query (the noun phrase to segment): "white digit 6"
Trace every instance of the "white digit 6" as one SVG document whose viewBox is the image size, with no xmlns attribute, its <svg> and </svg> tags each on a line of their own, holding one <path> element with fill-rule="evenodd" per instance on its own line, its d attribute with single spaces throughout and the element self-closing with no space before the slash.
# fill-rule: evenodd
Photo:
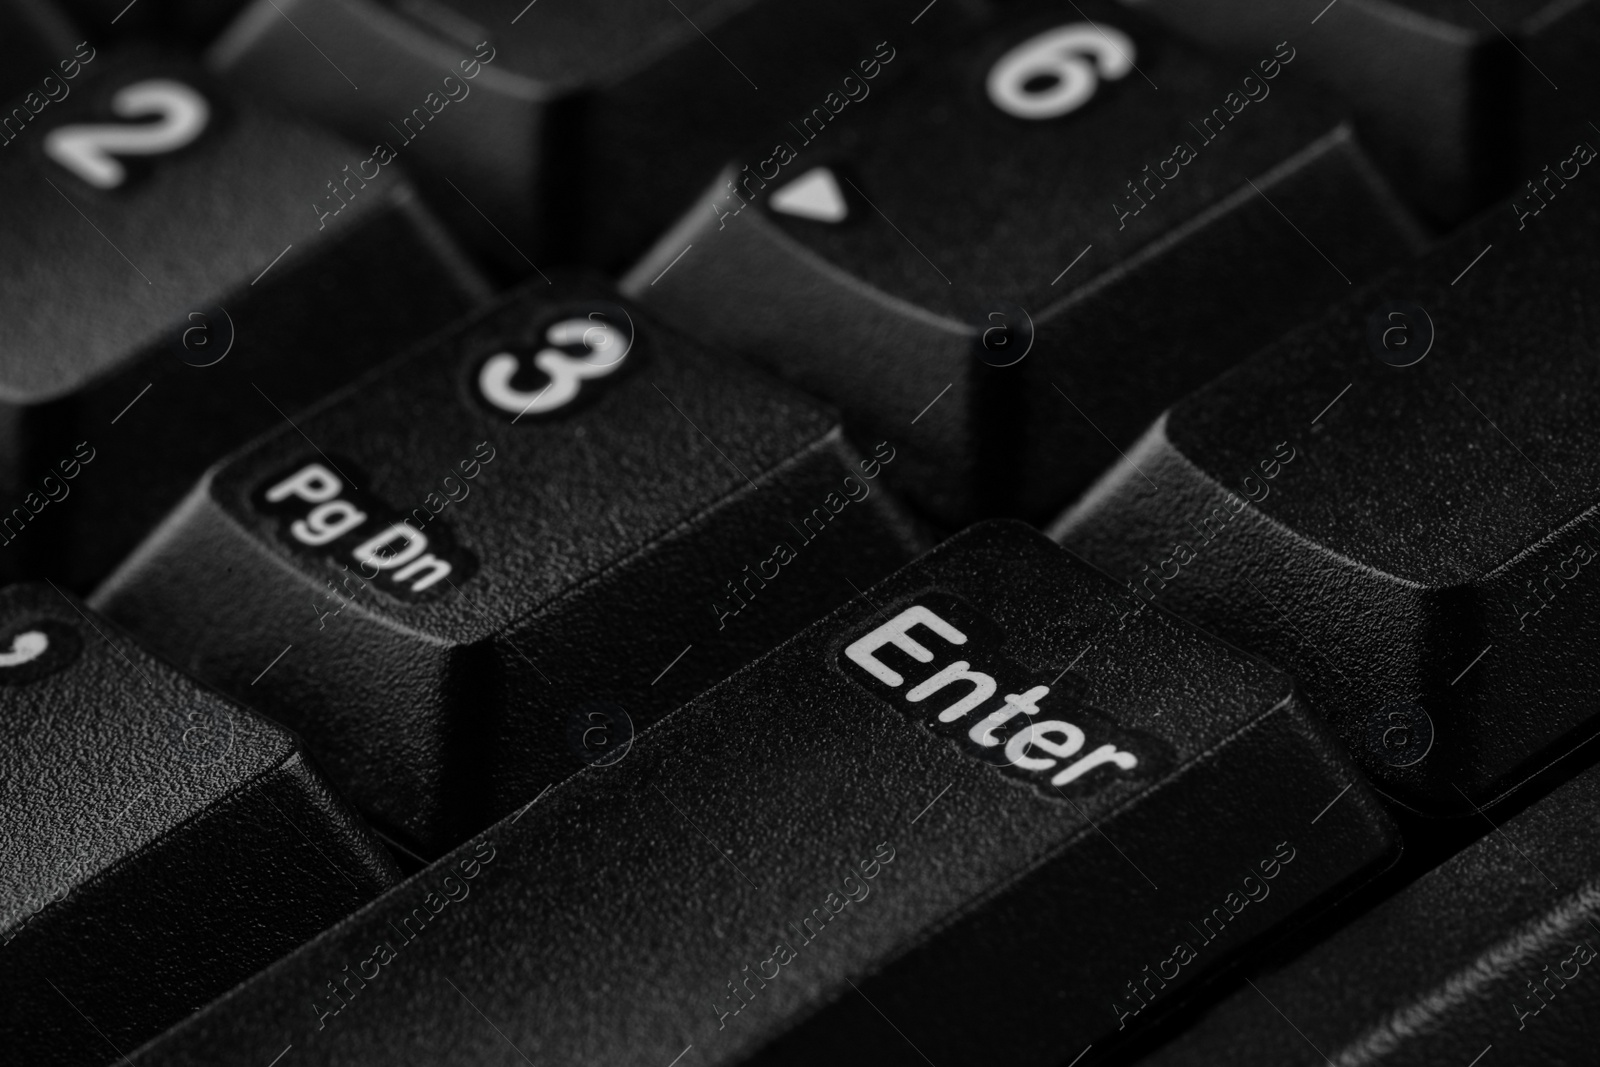
<svg viewBox="0 0 1600 1067">
<path fill-rule="evenodd" d="M 548 413 L 564 406 L 577 397 L 583 380 L 608 376 L 621 366 L 628 355 L 630 340 L 626 333 L 598 317 L 565 319 L 552 324 L 545 337 L 551 346 L 583 344 L 587 351 L 577 358 L 553 347 L 541 349 L 533 358 L 533 364 L 549 378 L 549 383 L 537 391 L 522 391 L 510 384 L 520 367 L 520 358 L 508 352 L 497 353 L 483 364 L 478 377 L 479 389 L 486 400 L 501 410 L 519 415 Z"/>
<path fill-rule="evenodd" d="M 156 155 L 175 151 L 195 141 L 209 123 L 211 108 L 205 98 L 190 86 L 168 79 L 150 79 L 126 85 L 114 94 L 109 104 L 113 113 L 126 119 L 157 115 L 157 122 L 137 125 L 119 124 L 83 124 L 62 126 L 49 131 L 42 144 L 48 157 L 89 184 L 101 189 L 114 189 L 126 181 L 126 170 L 114 155 Z"/>
<path fill-rule="evenodd" d="M 1129 36 L 1113 27 L 1081 22 L 1061 26 L 1035 36 L 1014 47 L 997 61 L 987 77 L 988 98 L 1005 113 L 1024 119 L 1042 120 L 1063 116 L 1083 106 L 1096 93 L 1099 77 L 1114 81 L 1127 75 L 1134 67 L 1136 48 Z M 1050 78 L 1049 83 L 1031 90 L 1028 84 Z"/>
</svg>

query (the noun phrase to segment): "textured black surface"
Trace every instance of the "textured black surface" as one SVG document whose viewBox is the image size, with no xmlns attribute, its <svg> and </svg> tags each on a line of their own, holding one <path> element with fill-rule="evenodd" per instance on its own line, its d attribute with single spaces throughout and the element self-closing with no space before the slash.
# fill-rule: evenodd
<svg viewBox="0 0 1600 1067">
<path fill-rule="evenodd" d="M 1596 350 L 1593 65 L 1600 0 L 256 0 L 54 0 L 0 0 L 0 371 L 0 584 L 41 571 L 58 585 L 0 590 L 0 1063 L 388 1064 L 1119 1065 L 1152 1055 L 1194 1063 L 1578 1064 L 1600 1048 L 1582 943 L 1600 949 L 1590 833 L 1600 808 L 1592 701 Z M 206 94 L 214 115 L 198 141 L 154 157 L 117 152 L 128 180 L 100 190 L 82 166 L 89 140 L 162 128 L 157 114 L 117 114 L 118 88 L 172 76 Z M 1019 525 L 978 527 L 911 565 L 928 532 L 994 513 L 1047 521 L 1103 471 L 1107 477 L 1057 524 L 1112 577 Z M 1419 235 L 1511 190 L 1519 197 L 1418 265 Z M 1015 115 L 1075 85 L 1081 107 L 1034 122 Z M 994 72 L 1031 46 L 1035 64 L 1000 103 Z M 513 291 L 473 316 L 487 289 L 454 240 Z M 622 272 L 643 313 L 571 261 Z M 827 168 L 847 217 L 826 223 L 827 189 L 793 193 Z M 97 584 L 112 621 L 64 599 Z"/>
<path fill-rule="evenodd" d="M 1589 0 L 1342 0 L 1333 6 L 1322 0 L 1126 0 L 1129 6 L 1164 21 L 1208 46 L 1242 59 L 1287 38 L 1303 53 L 1307 72 L 1351 102 L 1364 140 L 1420 213 L 1443 224 L 1457 223 L 1548 161 L 1542 154 L 1566 146 L 1570 127 L 1581 125 L 1597 101 L 1591 63 L 1600 39 L 1600 6 Z"/>
<path fill-rule="evenodd" d="M 238 695 L 301 732 L 332 777 L 387 827 L 433 855 L 514 808 L 582 764 L 567 735 L 573 717 L 595 702 L 613 701 L 642 727 L 786 637 L 913 556 L 920 543 L 882 487 L 882 457 L 898 463 L 893 444 L 869 445 L 863 457 L 842 439 L 835 418 L 790 389 L 696 346 L 634 312 L 637 335 L 622 370 L 584 383 L 581 403 L 550 416 L 512 418 L 490 410 L 474 395 L 477 366 L 498 348 L 542 341 L 549 325 L 611 296 L 605 287 L 551 288 L 537 282 L 487 317 L 380 371 L 214 469 L 167 523 L 96 595 L 98 605 L 184 669 Z M 453 573 L 417 599 L 400 600 L 383 581 L 364 582 L 355 559 L 298 553 L 255 496 L 308 463 L 330 463 L 397 519 L 436 500 L 443 510 L 421 528 L 433 542 L 449 536 L 460 550 Z M 758 572 L 781 542 L 795 554 L 763 588 Z M 730 581 L 748 591 L 745 609 L 731 610 Z M 462 479 L 462 463 L 478 468 L 475 480 Z"/>
<path fill-rule="evenodd" d="M 854 0 L 685 0 L 674 5 L 656 0 L 545 0 L 524 10 L 482 0 L 383 3 L 376 0 L 257 0 L 215 44 L 209 62 L 226 76 L 368 143 L 386 141 L 415 169 L 464 238 L 520 273 L 553 259 L 617 266 L 638 253 L 747 139 L 821 100 L 881 40 L 904 26 L 895 5 Z M 425 133 L 400 127 L 414 109 L 423 109 Z M 493 57 L 464 83 L 460 62 Z M 297 28 L 326 48 L 326 59 L 309 48 Z M 974 6 L 971 0 L 946 0 L 947 9 Z"/>
<path fill-rule="evenodd" d="M 1252 104 L 1240 92 L 1251 65 L 1219 65 L 1109 3 L 1075 9 L 1043 4 L 1009 4 L 1007 17 L 846 110 L 811 143 L 791 126 L 775 126 L 773 136 L 799 153 L 762 192 L 753 157 L 748 181 L 735 165 L 626 277 L 622 289 L 687 331 L 741 352 L 841 407 L 852 430 L 906 434 L 910 463 L 894 473 L 921 505 L 952 524 L 995 512 L 1040 519 L 1089 481 L 1161 408 L 1321 308 L 1353 279 L 1369 276 L 1415 248 L 1414 232 L 1338 119 L 1306 97 L 1299 68 L 1262 53 L 1275 75 L 1251 82 Z M 1108 81 L 1077 111 L 1045 120 L 1016 119 L 991 103 L 984 80 L 1001 55 L 1040 32 L 1089 17 L 1133 38 L 1137 69 Z M 818 165 L 834 169 L 851 213 L 841 224 L 800 219 L 766 209 L 779 188 Z M 1002 370 L 979 361 L 975 342 L 999 304 L 1020 305 L 1037 333 L 1027 358 Z M 1146 208 L 1124 219 L 1117 205 L 1136 206 L 1127 184 L 1154 173 L 1181 142 L 1196 153 L 1170 182 L 1153 176 Z M 1229 118 L 1210 142 L 1196 127 L 1215 108 Z M 737 200 L 723 181 L 741 178 Z M 730 214 L 752 197 L 761 205 Z"/>
<path fill-rule="evenodd" d="M 1055 528 L 1058 538 L 1130 583 L 1124 600 L 1146 597 L 1282 665 L 1303 682 L 1314 705 L 1331 718 L 1373 778 L 1402 801 L 1429 810 L 1459 810 L 1502 794 L 1592 731 L 1596 587 L 1592 570 L 1596 492 L 1600 488 L 1594 408 L 1600 377 L 1594 356 L 1597 268 L 1593 250 L 1600 200 L 1586 173 L 1555 194 L 1543 213 L 1523 219 L 1507 204 L 1414 267 L 1395 273 L 1175 407 Z M 1394 367 L 1378 359 L 1367 340 L 1371 317 L 1397 300 L 1421 305 L 1437 333 L 1430 354 L 1412 366 Z M 1413 703 L 1432 719 L 1432 750 L 1407 752 L 1405 724 Z M 1420 346 L 1424 321 L 1413 314 L 1412 340 Z"/>
<path fill-rule="evenodd" d="M 1233 1065 L 1366 1064 L 1390 1067 L 1480 1063 L 1577 1067 L 1593 1063 L 1600 1044 L 1600 986 L 1595 973 L 1600 957 L 1600 824 L 1600 771 L 1592 768 L 1291 964 L 1253 977 L 1260 993 L 1247 988 L 1218 1006 L 1190 1033 L 1140 1064 L 1155 1067 L 1228 1063 Z"/>
<path fill-rule="evenodd" d="M 660 722 L 620 764 L 581 772 L 142 1052 L 144 1065 L 268 1061 L 288 1044 L 303 1064 L 543 1062 L 664 1065 L 692 1044 L 695 1063 L 921 1063 L 920 1048 L 940 1064 L 1063 1063 L 1094 1041 L 1096 1058 L 1117 1036 L 1123 986 L 1189 939 L 1199 954 L 1155 999 L 1165 1004 L 1248 941 L 1387 856 L 1395 845 L 1385 815 L 1285 677 L 1158 612 L 1118 629 L 1107 579 L 1020 525 L 991 524 L 962 534 Z M 1116 722 L 1131 749 L 1161 763 L 1139 779 L 1087 778 L 1088 788 L 1049 796 L 972 757 L 921 724 L 952 692 L 914 716 L 872 688 L 842 650 L 909 604 L 965 610 L 970 638 L 960 652 L 918 628 L 933 661 L 921 666 L 890 648 L 879 656 L 912 683 L 957 653 L 992 671 L 1005 659 L 1059 686 L 1039 707 L 1085 724 Z M 427 915 L 426 895 L 483 857 L 466 898 Z M 1215 908 L 1234 911 L 1208 946 L 1191 929 Z M 717 1008 L 766 958 L 778 975 Z M 367 975 L 335 1001 L 326 985 L 348 966 Z M 1274 871 L 1259 901 L 1245 903 L 1240 886 L 1261 892 L 1263 860 Z M 792 932 L 815 908 L 809 940 Z M 418 908 L 427 925 L 398 928 Z M 781 940 L 795 957 L 779 964 Z"/>
<path fill-rule="evenodd" d="M 357 908 L 398 880 L 393 862 L 311 767 L 291 734 L 196 684 L 140 649 L 103 619 L 93 619 L 48 585 L 0 591 L 0 954 L 0 1041 L 10 1062 L 73 1065 L 109 1063 Z"/>
<path fill-rule="evenodd" d="M 120 62 L 103 49 L 81 71 L 67 99 L 48 106 L 0 156 L 6 256 L 0 258 L 0 420 L 6 428 L 0 468 L 0 574 L 47 574 L 80 591 L 93 585 L 176 502 L 210 462 L 466 311 L 486 295 L 483 284 L 395 173 L 376 181 L 340 215 L 320 225 L 308 202 L 355 152 L 348 144 L 237 104 L 189 65 L 140 55 Z M 108 99 L 124 86 L 152 79 L 181 80 L 208 98 L 213 114 L 197 141 L 173 153 L 129 161 L 122 186 L 98 190 L 46 156 L 42 147 L 51 128 L 112 119 Z M 95 456 L 65 480 L 62 462 Z"/>
</svg>

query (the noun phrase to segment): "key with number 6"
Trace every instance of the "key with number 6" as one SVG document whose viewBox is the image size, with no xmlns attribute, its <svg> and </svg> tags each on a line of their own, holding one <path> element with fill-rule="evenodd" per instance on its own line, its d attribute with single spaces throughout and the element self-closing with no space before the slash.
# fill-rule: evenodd
<svg viewBox="0 0 1600 1067">
<path fill-rule="evenodd" d="M 907 559 L 921 543 L 881 488 L 882 472 L 900 460 L 893 442 L 879 441 L 863 456 L 843 440 L 834 418 L 788 388 L 707 353 L 592 286 L 552 290 L 540 283 L 426 349 L 392 362 L 313 412 L 216 466 L 154 536 L 96 593 L 95 603 L 184 668 L 294 727 L 356 801 L 411 848 L 436 854 L 585 764 L 625 759 L 632 734 Z"/>
<path fill-rule="evenodd" d="M 623 281 L 622 289 L 689 333 L 738 352 L 841 406 L 848 426 L 863 434 L 904 434 L 908 458 L 892 475 L 920 505 L 948 523 L 999 513 L 1040 520 L 1064 504 L 1162 408 L 1416 245 L 1416 232 L 1335 114 L 1317 109 L 1299 89 L 1300 67 L 1293 45 L 1262 51 L 1249 65 L 1221 66 L 1115 5 L 1021 3 L 959 45 L 938 47 L 898 83 L 837 115 L 819 107 L 771 130 L 771 138 L 733 164 Z"/>
</svg>

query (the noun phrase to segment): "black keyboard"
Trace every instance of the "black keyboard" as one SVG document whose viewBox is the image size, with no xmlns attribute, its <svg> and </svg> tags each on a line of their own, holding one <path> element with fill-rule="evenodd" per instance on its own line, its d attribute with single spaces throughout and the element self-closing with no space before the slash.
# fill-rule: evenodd
<svg viewBox="0 0 1600 1067">
<path fill-rule="evenodd" d="M 1600 1058 L 1600 670 L 1600 180 L 1587 172 L 1600 153 L 1600 0 L 505 0 L 2 0 L 0 16 L 0 1039 L 9 1062 L 70 1065 L 632 1064 L 649 1065 L 1579 1065 Z"/>
</svg>

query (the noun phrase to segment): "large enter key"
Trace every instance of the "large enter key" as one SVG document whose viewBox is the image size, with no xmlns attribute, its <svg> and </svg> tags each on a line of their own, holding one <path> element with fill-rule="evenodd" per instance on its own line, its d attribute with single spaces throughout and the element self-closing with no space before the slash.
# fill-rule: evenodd
<svg viewBox="0 0 1600 1067">
<path fill-rule="evenodd" d="M 1039 1064 L 1096 1062 L 1247 946 L 1392 857 L 1398 842 L 1377 801 L 1284 674 L 1154 610 L 1121 624 L 1109 579 L 1022 525 L 997 523 L 969 529 L 643 732 L 626 759 L 582 771 L 142 1051 L 140 1063 L 387 1064 L 394 1062 L 620 1064 L 844 1063 Z"/>
</svg>

